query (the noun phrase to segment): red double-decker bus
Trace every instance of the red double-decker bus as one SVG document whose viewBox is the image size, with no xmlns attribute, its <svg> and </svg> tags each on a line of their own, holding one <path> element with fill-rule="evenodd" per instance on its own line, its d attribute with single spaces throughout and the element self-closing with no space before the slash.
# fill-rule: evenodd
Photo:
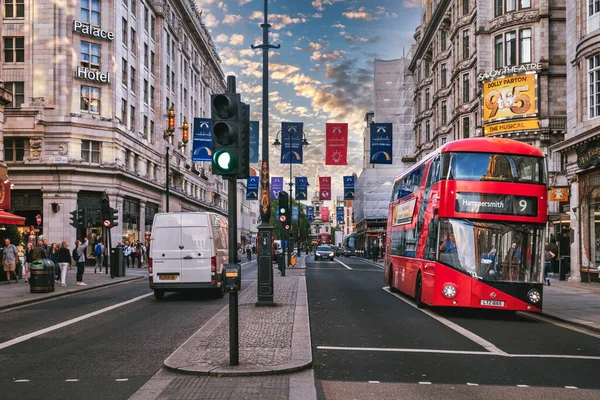
<svg viewBox="0 0 600 400">
<path fill-rule="evenodd" d="M 447 306 L 541 312 L 543 291 L 543 261 L 544 227 L 547 220 L 547 177 L 544 156 L 538 149 L 524 143 L 508 139 L 494 138 L 475 138 L 449 142 L 396 178 L 388 212 L 384 279 L 392 291 L 398 290 L 415 298 L 417 306 Z"/>
<path fill-rule="evenodd" d="M 317 235 L 317 244 L 321 245 L 322 244 L 332 244 L 332 241 L 331 234 L 329 233 L 322 232 Z"/>
</svg>

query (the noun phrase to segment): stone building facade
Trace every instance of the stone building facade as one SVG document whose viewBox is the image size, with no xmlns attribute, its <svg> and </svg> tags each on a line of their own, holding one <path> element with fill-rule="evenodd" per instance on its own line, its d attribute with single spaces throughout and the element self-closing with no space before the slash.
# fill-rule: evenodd
<svg viewBox="0 0 600 400">
<path fill-rule="evenodd" d="M 166 209 L 165 183 L 167 172 L 170 178 L 169 211 L 211 211 L 227 214 L 227 182 L 210 173 L 210 162 L 191 162 L 192 141 L 182 147 L 182 125 L 187 120 L 191 139 L 195 117 L 210 117 L 210 94 L 225 91 L 225 78 L 220 66 L 221 60 L 194 2 L 189 0 L 67 0 L 59 2 L 51 0 L 25 0 L 21 2 L 4 3 L 4 16 L 0 28 L 3 39 L 3 55 L 0 78 L 13 95 L 13 101 L 6 106 L 3 137 L 0 150 L 1 160 L 8 166 L 10 178 L 13 183 L 12 206 L 13 213 L 26 217 L 26 232 L 44 236 L 51 242 L 69 241 L 86 236 L 91 239 L 102 234 L 102 222 L 96 212 L 102 192 L 109 194 L 111 207 L 118 209 L 119 225 L 112 230 L 112 242 L 142 240 L 151 227 L 153 215 Z M 78 230 L 70 226 L 70 210 L 86 209 L 87 227 Z M 175 109 L 175 131 L 172 138 L 164 138 L 169 106 Z M 237 210 L 252 216 L 251 205 Z M 252 218 L 242 218 L 249 233 Z M 170 154 L 169 167 L 165 167 L 166 151 Z M 38 226 L 34 218 L 42 215 L 42 224 Z"/>
</svg>

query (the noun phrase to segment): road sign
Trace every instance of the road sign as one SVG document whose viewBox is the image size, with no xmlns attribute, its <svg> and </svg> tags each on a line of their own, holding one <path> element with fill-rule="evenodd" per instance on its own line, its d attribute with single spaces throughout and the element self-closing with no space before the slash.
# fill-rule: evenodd
<svg viewBox="0 0 600 400">
<path fill-rule="evenodd" d="M 106 227 L 110 227 L 111 223 L 111 221 L 109 220 L 105 220 L 104 219 L 103 224 Z"/>
<path fill-rule="evenodd" d="M 40 214 L 37 214 L 36 217 L 36 223 L 37 225 L 41 225 L 42 223 L 42 218 Z"/>
</svg>

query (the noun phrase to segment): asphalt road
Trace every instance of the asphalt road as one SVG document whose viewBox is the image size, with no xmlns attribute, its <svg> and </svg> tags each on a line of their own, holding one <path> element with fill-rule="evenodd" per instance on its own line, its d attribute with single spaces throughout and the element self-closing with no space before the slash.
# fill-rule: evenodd
<svg viewBox="0 0 600 400">
<path fill-rule="evenodd" d="M 319 399 L 364 398 L 394 398 L 394 393 L 405 393 L 408 398 L 441 398 L 445 388 L 451 388 L 456 398 L 487 398 L 491 387 L 508 398 L 588 398 L 600 398 L 600 381 L 597 373 L 600 369 L 600 334 L 591 335 L 518 315 L 467 310 L 419 310 L 412 299 L 388 291 L 383 281 L 383 269 L 357 258 L 340 258 L 335 261 L 316 261 L 309 256 L 306 261 L 313 362 Z"/>
<path fill-rule="evenodd" d="M 1 399 L 127 399 L 163 367 L 163 361 L 216 313 L 229 303 L 227 298 L 217 299 L 208 295 L 167 294 L 162 302 L 155 300 L 145 279 L 84 292 L 10 310 L 0 312 L 0 393 Z M 243 266 L 243 279 L 256 279 L 256 262 Z"/>
</svg>

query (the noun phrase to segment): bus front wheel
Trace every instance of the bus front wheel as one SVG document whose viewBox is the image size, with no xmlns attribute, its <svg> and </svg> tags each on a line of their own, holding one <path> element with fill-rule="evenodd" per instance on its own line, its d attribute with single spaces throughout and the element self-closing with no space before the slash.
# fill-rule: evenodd
<svg viewBox="0 0 600 400">
<path fill-rule="evenodd" d="M 417 277 L 415 289 L 415 300 L 417 307 L 421 309 L 426 307 L 426 305 L 422 300 L 422 280 L 420 272 Z"/>
</svg>

